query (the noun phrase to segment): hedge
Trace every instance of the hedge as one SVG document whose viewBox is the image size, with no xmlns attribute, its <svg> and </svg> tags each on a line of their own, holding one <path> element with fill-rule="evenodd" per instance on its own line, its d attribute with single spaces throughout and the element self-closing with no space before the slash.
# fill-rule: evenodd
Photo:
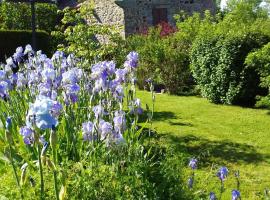
<svg viewBox="0 0 270 200">
<path fill-rule="evenodd" d="M 28 44 L 32 44 L 32 31 L 28 30 L 0 30 L 0 62 L 4 62 L 6 58 L 12 56 L 18 46 L 22 46 L 23 47 Z M 48 55 L 51 55 L 50 35 L 46 32 L 42 31 L 37 31 L 36 35 L 37 45 L 37 50 L 41 50 Z"/>
<path fill-rule="evenodd" d="M 203 96 L 215 103 L 234 104 L 247 106 L 251 106 L 255 104 L 255 100 L 256 95 L 265 95 L 266 90 L 259 86 L 260 82 L 260 77 L 256 70 L 256 69 L 249 67 L 245 65 L 245 59 L 249 53 L 269 42 L 270 38 L 267 36 L 260 33 L 246 32 L 248 33 L 235 34 L 224 36 L 204 36 L 197 38 L 193 45 L 191 53 L 191 66 L 193 75 L 201 90 Z"/>
</svg>

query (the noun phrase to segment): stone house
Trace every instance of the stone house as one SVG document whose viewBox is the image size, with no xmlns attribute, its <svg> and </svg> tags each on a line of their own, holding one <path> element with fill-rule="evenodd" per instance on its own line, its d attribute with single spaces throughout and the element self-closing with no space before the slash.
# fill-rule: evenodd
<svg viewBox="0 0 270 200">
<path fill-rule="evenodd" d="M 171 24 L 175 23 L 174 19 L 174 15 L 178 13 L 182 10 L 190 14 L 193 12 L 198 12 L 202 13 L 206 10 L 210 10 L 211 12 L 215 12 L 215 5 L 214 0 L 95 0 L 95 16 L 100 23 L 119 25 L 124 27 L 123 35 L 128 35 L 140 31 L 145 27 L 156 25 L 163 21 Z"/>
</svg>

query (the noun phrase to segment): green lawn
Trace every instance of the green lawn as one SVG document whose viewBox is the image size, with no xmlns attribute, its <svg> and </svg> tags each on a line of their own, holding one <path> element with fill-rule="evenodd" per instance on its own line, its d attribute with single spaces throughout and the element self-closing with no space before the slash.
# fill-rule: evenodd
<svg viewBox="0 0 270 200">
<path fill-rule="evenodd" d="M 240 170 L 240 175 L 241 183 L 240 188 L 242 199 L 248 199 L 253 200 L 260 199 L 264 199 L 264 188 L 270 188 L 270 116 L 268 111 L 234 106 L 217 105 L 210 103 L 205 99 L 197 97 L 185 97 L 171 96 L 164 94 L 157 94 L 156 99 L 154 121 L 153 127 L 161 136 L 162 140 L 162 144 L 175 147 L 175 153 L 183 153 L 188 155 L 188 157 L 195 157 L 199 159 L 199 168 L 196 172 L 195 188 L 193 189 L 196 194 L 206 193 L 207 194 L 211 191 L 219 192 L 220 184 L 215 174 L 217 170 L 220 166 L 227 166 L 230 171 L 229 176 L 225 183 L 225 191 L 222 196 L 222 199 L 231 199 L 231 190 L 236 188 L 236 182 L 234 175 L 234 170 Z M 138 96 L 142 101 L 143 104 L 150 104 L 151 94 L 148 92 L 139 91 Z M 185 175 L 187 178 L 190 173 L 190 169 L 185 169 Z"/>
</svg>

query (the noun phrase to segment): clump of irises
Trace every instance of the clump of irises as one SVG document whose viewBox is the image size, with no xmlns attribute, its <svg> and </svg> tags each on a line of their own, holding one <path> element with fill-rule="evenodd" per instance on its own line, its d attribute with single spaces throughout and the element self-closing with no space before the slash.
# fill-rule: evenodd
<svg viewBox="0 0 270 200">
<path fill-rule="evenodd" d="M 195 173 L 194 170 L 197 169 L 197 161 L 198 163 L 197 159 L 193 158 L 191 158 L 188 165 L 191 169 L 192 170 L 191 175 L 188 179 L 188 186 L 190 189 L 193 188 L 194 181 L 195 177 Z"/>
<path fill-rule="evenodd" d="M 25 144 L 25 148 L 32 152 L 34 160 L 21 158 L 25 162 L 21 167 L 21 181 L 16 169 L 15 163 L 12 163 L 17 184 L 23 199 L 22 187 L 28 179 L 34 188 L 36 182 L 27 169 L 34 164 L 39 169 L 40 179 L 40 198 L 45 199 L 44 169 L 47 168 L 52 171 L 54 181 L 55 199 L 63 199 L 66 192 L 65 181 L 59 181 L 60 168 L 59 163 L 61 156 L 59 149 L 66 151 L 67 159 L 78 161 L 83 154 L 82 151 L 92 152 L 98 146 L 109 148 L 125 145 L 135 133 L 139 115 L 143 112 L 140 100 L 136 98 L 136 70 L 138 66 L 139 56 L 137 52 L 129 52 L 123 65 L 118 67 L 114 61 L 104 61 L 98 62 L 84 70 L 82 59 L 78 59 L 72 54 L 66 56 L 64 52 L 56 51 L 50 59 L 40 51 L 35 52 L 29 44 L 24 48 L 18 47 L 15 52 L 0 69 L 0 98 L 7 108 L 12 107 L 14 101 L 18 98 L 22 100 L 20 110 L 9 111 L 14 120 L 15 128 L 11 129 L 11 118 L 2 115 L 1 119 L 6 118 L 6 139 L 10 146 L 10 153 L 14 153 L 12 135 L 19 135 L 20 141 Z"/>
<path fill-rule="evenodd" d="M 227 167 L 223 166 L 221 167 L 220 167 L 216 174 L 221 183 L 220 191 L 220 195 L 218 199 L 217 196 L 214 192 L 211 191 L 209 194 L 209 200 L 213 200 L 222 199 L 222 195 L 224 191 L 224 182 L 228 176 L 229 175 L 229 171 Z M 189 161 L 188 166 L 191 170 L 191 174 L 189 178 L 188 179 L 187 184 L 189 189 L 192 189 L 194 185 L 195 179 L 195 170 L 197 169 L 198 165 L 198 160 L 195 158 L 191 158 Z M 232 200 L 239 200 L 241 199 L 240 190 L 239 192 L 240 186 L 240 173 L 237 169 L 237 171 L 235 171 L 234 175 L 236 179 L 236 181 L 237 189 L 233 189 L 231 193 Z"/>
</svg>

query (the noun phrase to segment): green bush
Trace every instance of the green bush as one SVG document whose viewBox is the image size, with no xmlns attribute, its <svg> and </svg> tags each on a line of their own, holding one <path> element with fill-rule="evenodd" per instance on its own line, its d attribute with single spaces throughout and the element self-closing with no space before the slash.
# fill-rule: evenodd
<svg viewBox="0 0 270 200">
<path fill-rule="evenodd" d="M 175 34 L 170 35 L 165 37 L 160 36 L 160 29 L 150 29 L 148 35 L 136 35 L 132 36 L 127 39 L 127 46 L 129 50 L 133 50 L 137 51 L 140 55 L 140 64 L 138 72 L 138 84 L 140 88 L 143 88 L 145 84 L 145 80 L 149 78 L 153 79 L 155 83 L 162 84 L 164 85 L 166 90 L 171 94 L 182 94 L 189 91 L 192 85 L 193 81 L 191 76 L 191 72 L 189 68 L 189 62 L 188 47 L 184 41 Z"/>
<path fill-rule="evenodd" d="M 21 30 L 26 30 L 31 29 L 31 11 L 30 4 L 26 3 L 17 3 L 7 2 L 4 2 L 0 3 L 0 28 L 2 29 Z M 36 25 L 39 30 L 44 30 L 48 32 L 52 31 L 56 25 L 57 21 L 57 6 L 52 4 L 48 4 L 38 3 L 36 5 Z"/>
<path fill-rule="evenodd" d="M 6 58 L 13 55 L 15 49 L 19 46 L 24 46 L 28 44 L 31 44 L 32 40 L 32 32 L 28 30 L 0 30 L 0 61 L 4 62 Z M 50 35 L 47 33 L 43 31 L 37 31 L 36 35 L 37 39 L 37 49 L 40 50 L 49 55 L 51 54 Z"/>
<path fill-rule="evenodd" d="M 269 102 L 270 96 L 269 92 L 270 90 L 270 43 L 268 43 L 260 49 L 254 52 L 250 53 L 247 57 L 245 62 L 249 67 L 254 69 L 260 74 L 261 86 L 267 88 L 268 88 L 268 95 L 265 97 L 259 97 L 260 100 L 257 102 L 256 106 L 261 107 L 266 107 L 270 108 L 270 100 Z"/>
<path fill-rule="evenodd" d="M 251 52 L 269 42 L 269 37 L 262 34 L 263 33 L 247 32 L 242 33 L 227 35 L 202 36 L 197 38 L 193 45 L 191 53 L 191 63 L 193 74 L 201 90 L 203 96 L 208 98 L 211 101 L 215 103 L 249 105 L 254 105 L 256 95 L 262 94 L 264 91 L 259 86 L 260 79 L 259 75 L 254 68 L 246 67 L 245 62 L 246 57 L 250 51 Z"/>
</svg>

